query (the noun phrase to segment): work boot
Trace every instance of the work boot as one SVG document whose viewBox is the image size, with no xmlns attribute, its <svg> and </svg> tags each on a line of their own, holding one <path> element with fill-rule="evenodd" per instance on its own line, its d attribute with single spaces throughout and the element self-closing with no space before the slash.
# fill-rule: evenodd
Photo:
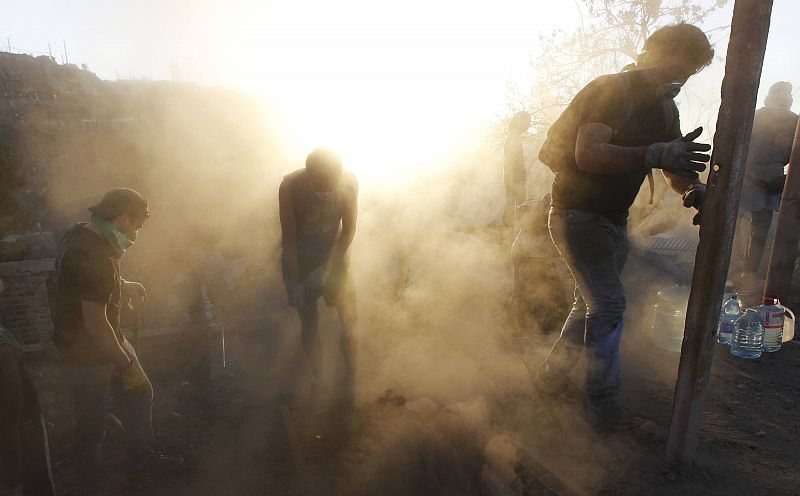
<svg viewBox="0 0 800 496">
<path fill-rule="evenodd" d="M 642 418 L 631 413 L 621 406 L 615 397 L 604 399 L 603 400 L 587 401 L 586 406 L 586 415 L 587 419 L 596 429 L 611 432 L 621 432 L 639 427 L 643 422 Z"/>
<path fill-rule="evenodd" d="M 563 401 L 568 401 L 572 402 L 577 401 L 581 398 L 581 393 L 569 379 L 559 374 L 549 371 L 546 366 L 539 366 L 534 380 L 533 387 L 536 396 L 542 399 L 547 400 L 557 399 Z"/>
</svg>

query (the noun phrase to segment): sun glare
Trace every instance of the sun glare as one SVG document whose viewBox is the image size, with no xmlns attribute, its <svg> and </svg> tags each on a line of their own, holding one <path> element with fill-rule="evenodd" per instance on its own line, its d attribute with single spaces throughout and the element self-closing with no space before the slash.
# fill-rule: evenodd
<svg viewBox="0 0 800 496">
<path fill-rule="evenodd" d="M 302 88 L 302 81 L 287 82 L 287 89 L 275 102 L 292 132 L 294 144 L 304 151 L 323 144 L 338 149 L 345 159 L 348 168 L 367 180 L 391 180 L 439 165 L 453 149 L 467 146 L 473 130 L 481 126 L 482 121 L 472 108 L 465 106 L 462 101 L 469 98 L 458 90 L 458 80 L 425 81 L 409 78 L 320 77 L 314 79 L 314 87 Z M 489 114 L 495 106 L 491 105 L 484 108 Z"/>
<path fill-rule="evenodd" d="M 274 2 L 254 12 L 247 29 L 238 35 L 239 46 L 250 46 L 252 51 L 243 54 L 247 69 L 237 68 L 242 86 L 263 96 L 273 108 L 278 108 L 297 152 L 323 144 L 339 149 L 349 168 L 368 181 L 391 181 L 442 165 L 453 151 L 463 151 L 476 144 L 475 134 L 496 116 L 507 112 L 506 84 L 515 66 L 526 71 L 528 51 L 536 44 L 531 26 L 535 4 L 513 0 L 490 2 L 417 1 L 395 2 L 336 2 L 291 0 Z"/>
</svg>

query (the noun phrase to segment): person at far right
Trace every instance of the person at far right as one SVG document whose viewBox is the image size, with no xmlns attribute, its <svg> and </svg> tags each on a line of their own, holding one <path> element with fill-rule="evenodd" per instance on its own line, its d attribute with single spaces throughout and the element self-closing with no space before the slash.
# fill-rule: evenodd
<svg viewBox="0 0 800 496">
<path fill-rule="evenodd" d="M 756 111 L 754 119 L 739 209 L 739 226 L 749 225 L 748 236 L 741 265 L 743 280 L 746 286 L 759 287 L 759 269 L 767 242 L 767 238 L 774 212 L 778 210 L 785 181 L 784 166 L 789 163 L 798 116 L 790 110 L 793 102 L 792 86 L 789 82 L 777 82 L 771 86 L 764 102 L 764 106 Z"/>
</svg>

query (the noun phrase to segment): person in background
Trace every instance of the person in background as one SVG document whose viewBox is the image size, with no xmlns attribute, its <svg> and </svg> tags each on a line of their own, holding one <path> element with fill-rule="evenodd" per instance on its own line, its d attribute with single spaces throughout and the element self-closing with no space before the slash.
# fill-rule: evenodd
<svg viewBox="0 0 800 496">
<path fill-rule="evenodd" d="M 601 430 L 620 430 L 637 426 L 640 420 L 625 410 L 617 400 L 620 383 L 620 347 L 626 301 L 621 276 L 628 252 L 627 223 L 628 211 L 651 169 L 660 169 L 670 187 L 684 198 L 684 206 L 701 209 L 705 188 L 698 177 L 708 159 L 709 145 L 697 143 L 702 127 L 682 137 L 677 106 L 673 100 L 687 79 L 711 63 L 714 53 L 704 32 L 693 25 L 682 23 L 658 29 L 645 41 L 644 50 L 631 70 L 597 78 L 581 90 L 550 129 L 538 158 L 557 173 L 553 184 L 549 228 L 552 240 L 576 281 L 574 304 L 559 337 L 539 371 L 536 387 L 544 394 L 561 394 L 570 388 L 569 374 L 583 351 L 587 354 L 585 393 L 587 419 Z"/>
<path fill-rule="evenodd" d="M 0 400 L 0 470 L 0 495 L 50 496 L 55 494 L 51 468 L 49 446 L 46 427 L 36 392 L 25 368 L 22 346 L 8 329 L 0 325 Z M 0 294 L 6 289 L 2 280 L 0 279 Z"/>
<path fill-rule="evenodd" d="M 758 274 L 774 212 L 778 210 L 785 180 L 784 167 L 789 162 L 798 118 L 790 109 L 793 103 L 792 86 L 789 82 L 778 82 L 771 86 L 765 99 L 764 106 L 756 111 L 753 124 L 739 210 L 740 222 L 745 222 L 745 214 L 749 214 L 749 238 L 746 245 L 743 264 L 745 280 L 755 283 L 758 278 Z"/>
<path fill-rule="evenodd" d="M 282 261 L 283 277 L 290 305 L 296 308 L 301 321 L 302 341 L 317 386 L 322 376 L 322 352 L 319 331 L 319 314 L 317 301 L 321 295 L 328 306 L 335 306 L 341 325 L 341 344 L 345 365 L 345 382 L 346 394 L 352 393 L 355 370 L 355 348 L 354 333 L 356 322 L 356 295 L 348 268 L 348 250 L 354 238 L 357 219 L 358 184 L 354 175 L 342 170 L 342 161 L 338 154 L 328 148 L 317 148 L 308 155 L 304 168 L 287 175 L 279 187 L 279 206 L 282 235 Z"/>
<path fill-rule="evenodd" d="M 153 470 L 177 467 L 183 460 L 155 454 L 152 421 L 153 388 L 137 357 L 136 351 L 120 331 L 120 310 L 124 291 L 143 299 L 146 291 L 140 283 L 125 281 L 120 274 L 120 258 L 136 241 L 138 233 L 150 215 L 147 199 L 132 189 L 119 188 L 110 190 L 99 203 L 89 208 L 92 215 L 91 222 L 77 224 L 68 230 L 60 241 L 55 265 L 54 312 L 54 343 L 60 355 L 61 369 L 74 403 L 73 465 L 81 494 L 102 494 L 105 490 L 103 458 L 104 428 L 112 385 L 121 383 L 123 408 L 122 421 L 126 435 L 128 472 L 134 478 Z M 117 375 L 121 381 L 112 380 Z"/>
<path fill-rule="evenodd" d="M 517 216 L 519 231 L 511 247 L 513 274 L 512 296 L 509 301 L 509 312 L 514 337 L 530 337 L 537 334 L 544 335 L 559 329 L 570 309 L 570 305 L 566 297 L 567 290 L 560 276 L 556 260 L 558 254 L 553 245 L 548 232 L 547 222 L 550 205 L 550 194 L 538 200 L 529 200 L 517 206 Z"/>
<path fill-rule="evenodd" d="M 506 200 L 503 218 L 503 225 L 510 228 L 515 225 L 515 208 L 526 200 L 526 173 L 524 165 L 524 155 L 522 143 L 522 135 L 527 131 L 531 124 L 531 115 L 527 112 L 521 111 L 514 114 L 509 123 L 509 131 L 504 147 L 503 175 L 505 187 Z"/>
</svg>

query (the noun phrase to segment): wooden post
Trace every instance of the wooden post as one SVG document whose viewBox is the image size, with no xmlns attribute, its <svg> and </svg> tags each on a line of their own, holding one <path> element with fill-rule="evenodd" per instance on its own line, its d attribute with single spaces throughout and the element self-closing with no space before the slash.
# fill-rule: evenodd
<svg viewBox="0 0 800 496">
<path fill-rule="evenodd" d="M 794 271 L 800 239 L 800 194 L 800 121 L 798 121 L 794 137 L 794 141 L 784 190 L 782 196 L 774 240 L 771 252 L 764 293 L 776 295 L 780 298 L 786 298 L 790 290 L 791 281 Z"/>
<path fill-rule="evenodd" d="M 715 345 L 715 336 L 729 264 L 745 165 L 772 9 L 772 0 L 736 0 L 734 9 L 719 111 L 713 149 L 707 196 L 702 212 L 700 236 L 692 282 L 667 445 L 667 462 L 682 469 L 690 466 L 694 458 Z"/>
</svg>

